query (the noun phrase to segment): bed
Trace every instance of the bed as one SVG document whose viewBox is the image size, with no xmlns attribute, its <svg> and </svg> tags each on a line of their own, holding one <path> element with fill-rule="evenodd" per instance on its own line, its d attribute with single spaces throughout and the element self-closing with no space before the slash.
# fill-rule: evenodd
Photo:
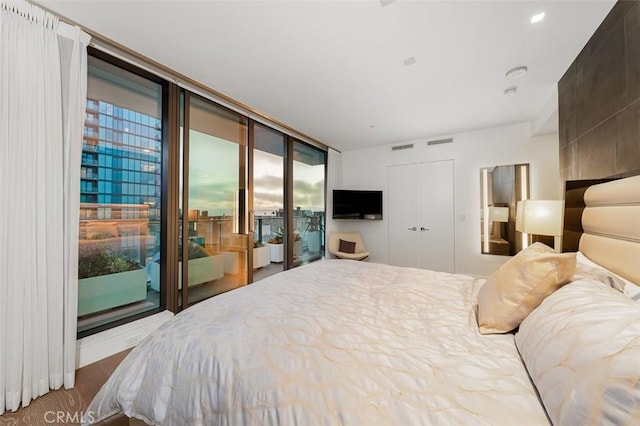
<svg viewBox="0 0 640 426">
<path fill-rule="evenodd" d="M 82 424 L 92 424 L 120 412 L 151 424 L 184 425 L 227 424 L 231 425 L 296 424 L 304 425 L 425 424 L 539 425 L 544 424 L 637 424 L 640 420 L 640 307 L 640 234 L 640 176 L 613 187 L 597 187 L 584 193 L 590 218 L 585 226 L 586 237 L 580 253 L 555 253 L 538 243 L 507 262 L 487 280 L 467 276 L 347 260 L 326 260 L 291 270 L 197 304 L 179 314 L 138 345 L 117 368 L 89 406 Z M 611 213 L 609 207 L 623 205 L 626 213 Z M 626 228 L 611 220 L 611 214 L 626 221 Z M 612 188 L 620 195 L 611 199 Z M 608 268 L 593 262 L 596 258 Z"/>
</svg>

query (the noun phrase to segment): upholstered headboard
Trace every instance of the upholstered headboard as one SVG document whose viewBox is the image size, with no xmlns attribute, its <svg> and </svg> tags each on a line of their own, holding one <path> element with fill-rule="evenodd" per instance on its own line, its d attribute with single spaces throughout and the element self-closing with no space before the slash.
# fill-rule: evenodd
<svg viewBox="0 0 640 426">
<path fill-rule="evenodd" d="M 582 216 L 582 227 L 584 232 L 580 238 L 579 249 L 588 258 L 615 273 L 635 283 L 640 285 L 640 175 L 590 186 L 584 193 L 584 199 L 585 207 Z"/>
<path fill-rule="evenodd" d="M 582 215 L 585 208 L 584 197 L 585 192 L 590 186 L 610 181 L 614 179 L 599 179 L 595 180 L 574 180 L 565 182 L 565 199 L 564 226 L 562 240 L 562 252 L 574 252 L 578 251 L 580 237 L 584 231 L 582 225 Z"/>
</svg>

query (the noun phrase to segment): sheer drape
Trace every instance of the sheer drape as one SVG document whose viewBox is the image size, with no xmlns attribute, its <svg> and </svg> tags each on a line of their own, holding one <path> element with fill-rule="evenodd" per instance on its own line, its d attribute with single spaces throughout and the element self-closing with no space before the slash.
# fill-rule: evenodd
<svg viewBox="0 0 640 426">
<path fill-rule="evenodd" d="M 77 251 L 79 174 L 86 87 L 86 47 L 89 36 L 58 22 L 56 17 L 24 2 L 0 2 L 0 333 L 0 414 L 6 409 L 16 410 L 20 404 L 27 405 L 34 398 L 63 385 L 71 388 L 74 384 L 77 295 Z M 67 34 L 58 34 L 64 25 Z"/>
<path fill-rule="evenodd" d="M 65 289 L 63 293 L 64 319 L 63 327 L 64 331 L 63 342 L 64 387 L 69 388 L 74 386 L 76 361 L 74 357 L 76 353 L 78 258 L 79 207 L 81 158 L 87 91 L 87 46 L 91 38 L 79 28 L 61 24 L 58 30 L 59 38 L 62 76 L 63 132 L 64 141 L 63 148 L 63 178 L 64 196 L 63 200 L 64 222 L 64 277 Z"/>
</svg>

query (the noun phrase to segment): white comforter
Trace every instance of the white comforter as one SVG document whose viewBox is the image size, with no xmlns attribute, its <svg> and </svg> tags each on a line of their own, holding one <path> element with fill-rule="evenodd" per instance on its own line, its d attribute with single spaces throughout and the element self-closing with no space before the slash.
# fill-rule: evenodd
<svg viewBox="0 0 640 426">
<path fill-rule="evenodd" d="M 86 410 L 96 421 L 120 411 L 153 424 L 182 425 L 295 425 L 391 425 L 448 424 L 534 425 L 549 424 L 515 347 L 513 335 L 481 336 L 477 331 L 474 309 L 475 296 L 482 281 L 466 276 L 352 261 L 331 260 L 300 267 L 202 302 L 182 312 L 137 346 L 116 370 Z"/>
</svg>

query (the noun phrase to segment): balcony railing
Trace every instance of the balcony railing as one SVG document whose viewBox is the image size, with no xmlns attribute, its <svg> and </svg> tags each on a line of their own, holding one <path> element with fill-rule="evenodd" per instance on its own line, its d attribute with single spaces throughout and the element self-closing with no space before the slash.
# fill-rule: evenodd
<svg viewBox="0 0 640 426">
<path fill-rule="evenodd" d="M 83 144 L 83 150 L 86 151 L 97 152 L 99 148 L 97 144 L 93 143 L 87 143 L 86 140 Z"/>
<path fill-rule="evenodd" d="M 324 214 L 315 213 L 313 216 L 295 216 L 293 220 L 293 232 L 297 237 L 297 241 L 301 241 L 301 246 L 297 248 L 303 252 L 298 254 L 294 249 L 294 257 L 304 257 L 305 255 L 316 256 L 321 256 L 325 241 L 324 230 L 324 223 L 325 219 Z M 255 241 L 261 241 L 264 243 L 268 243 L 270 239 L 282 234 L 284 227 L 284 217 L 263 216 L 254 218 L 254 226 L 255 232 L 254 237 Z"/>
</svg>

